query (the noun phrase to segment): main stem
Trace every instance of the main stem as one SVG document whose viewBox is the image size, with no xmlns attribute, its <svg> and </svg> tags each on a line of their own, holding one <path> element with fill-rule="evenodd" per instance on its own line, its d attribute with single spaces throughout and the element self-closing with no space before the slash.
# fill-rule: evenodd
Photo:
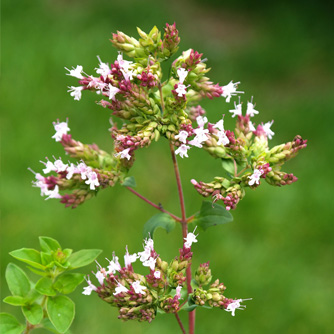
<svg viewBox="0 0 334 334">
<path fill-rule="evenodd" d="M 184 199 L 182 186 L 180 176 L 180 174 L 176 158 L 174 147 L 172 143 L 170 143 L 170 149 L 172 157 L 175 174 L 176 178 L 179 197 L 182 217 L 181 220 L 183 240 L 187 237 L 188 231 L 187 219 L 186 216 Z M 189 326 L 189 334 L 194 334 L 195 328 L 195 310 L 189 312 L 189 318 L 188 316 Z M 188 294 L 192 293 L 191 280 L 191 265 L 189 265 L 186 270 L 186 276 L 187 288 Z"/>
</svg>

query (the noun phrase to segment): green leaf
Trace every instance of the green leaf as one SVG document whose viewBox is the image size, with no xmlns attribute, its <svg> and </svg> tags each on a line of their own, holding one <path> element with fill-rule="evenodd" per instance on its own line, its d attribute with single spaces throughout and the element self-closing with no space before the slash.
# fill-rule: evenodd
<svg viewBox="0 0 334 334">
<path fill-rule="evenodd" d="M 51 254 L 50 253 L 40 252 L 41 261 L 44 266 L 48 266 L 47 265 L 53 262 L 53 258 Z"/>
<path fill-rule="evenodd" d="M 188 300 L 182 307 L 180 310 L 189 312 L 193 311 L 197 306 L 198 308 L 198 305 L 193 303 L 190 303 Z"/>
<path fill-rule="evenodd" d="M 27 276 L 23 270 L 19 267 L 12 263 L 9 263 L 6 269 L 6 275 L 5 273 L 7 283 L 10 291 L 11 291 L 12 295 L 17 296 L 25 297 L 29 292 L 31 288 L 31 285 L 29 280 Z"/>
<path fill-rule="evenodd" d="M 10 314 L 4 313 L 0 313 L 0 333 L 7 334 L 21 334 L 24 330 L 25 329 L 25 325 L 19 323 L 17 319 L 15 317 Z"/>
<path fill-rule="evenodd" d="M 42 251 L 49 253 L 52 251 L 56 251 L 59 249 L 61 249 L 61 247 L 57 240 L 54 239 L 49 237 L 39 237 L 40 245 Z"/>
<path fill-rule="evenodd" d="M 222 166 L 229 174 L 234 175 L 235 171 L 235 166 L 233 160 L 229 159 L 222 159 Z"/>
<path fill-rule="evenodd" d="M 27 302 L 25 298 L 21 296 L 9 296 L 5 298 L 4 297 L 3 302 L 4 302 L 11 305 L 16 306 L 24 306 L 26 303 Z"/>
<path fill-rule="evenodd" d="M 61 275 L 54 284 L 54 288 L 63 294 L 68 294 L 74 291 L 78 285 L 82 283 L 84 279 L 84 274 L 76 273 L 68 273 Z"/>
<path fill-rule="evenodd" d="M 168 233 L 174 229 L 175 227 L 175 220 L 167 214 L 165 213 L 158 213 L 152 217 L 145 223 L 143 233 L 144 238 L 148 237 L 149 235 L 152 239 L 154 233 L 157 228 L 161 228 L 165 229 Z"/>
<path fill-rule="evenodd" d="M 233 221 L 233 218 L 230 212 L 226 210 L 222 205 L 214 204 L 208 201 L 203 201 L 202 206 L 200 212 L 196 216 L 193 223 L 198 226 L 205 230 L 209 227 L 223 224 L 228 223 Z"/>
<path fill-rule="evenodd" d="M 51 296 L 55 296 L 57 293 L 55 289 L 53 287 L 53 282 L 51 278 L 47 277 L 43 277 L 36 283 L 35 290 L 41 294 L 44 295 Z"/>
<path fill-rule="evenodd" d="M 72 300 L 66 296 L 57 296 L 55 297 L 49 297 L 47 301 L 47 310 L 49 318 L 52 323 L 59 332 L 62 333 L 66 332 L 70 326 L 74 318 L 75 312 L 75 306 Z"/>
<path fill-rule="evenodd" d="M 123 184 L 122 182 L 122 186 L 127 187 L 135 188 L 137 186 L 136 183 L 135 178 L 132 176 L 125 178 Z"/>
<path fill-rule="evenodd" d="M 41 261 L 40 252 L 34 249 L 23 248 L 10 252 L 9 254 L 18 260 L 26 263 L 30 265 L 35 268 L 44 270 L 45 266 L 42 265 Z"/>
<path fill-rule="evenodd" d="M 22 307 L 22 311 L 25 317 L 32 325 L 36 325 L 40 323 L 43 317 L 43 308 L 39 305 L 35 303 L 35 304 L 24 306 Z"/>
<path fill-rule="evenodd" d="M 43 276 L 48 276 L 49 274 L 48 272 L 44 272 L 44 271 L 37 270 L 31 267 L 27 267 L 29 270 L 38 275 Z"/>
<path fill-rule="evenodd" d="M 40 325 L 44 328 L 51 332 L 58 334 L 59 334 L 59 333 L 51 322 L 48 318 L 44 318 L 41 322 Z"/>
<path fill-rule="evenodd" d="M 87 265 L 93 262 L 102 251 L 103 250 L 93 249 L 84 249 L 74 253 L 68 258 L 68 262 L 70 263 L 69 269 L 74 269 L 82 267 Z"/>
</svg>

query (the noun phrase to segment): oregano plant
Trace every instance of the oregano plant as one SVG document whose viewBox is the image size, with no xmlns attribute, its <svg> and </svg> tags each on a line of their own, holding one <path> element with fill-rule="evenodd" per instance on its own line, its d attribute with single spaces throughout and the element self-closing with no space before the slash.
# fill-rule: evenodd
<svg viewBox="0 0 334 334">
<path fill-rule="evenodd" d="M 201 308 L 218 308 L 235 316 L 237 310 L 246 308 L 245 302 L 252 298 L 230 298 L 225 295 L 225 285 L 217 278 L 212 275 L 208 261 L 193 269 L 191 244 L 200 242 L 200 233 L 210 227 L 233 221 L 231 213 L 249 189 L 255 190 L 263 181 L 278 187 L 292 184 L 298 179 L 292 174 L 282 171 L 283 164 L 297 154 L 299 150 L 306 147 L 306 141 L 297 135 L 292 141 L 272 147 L 268 144 L 274 135 L 272 128 L 273 121 L 260 122 L 256 124 L 251 120 L 259 114 L 252 97 L 247 103 L 245 112 L 241 101 L 242 91 L 237 90 L 238 82 L 231 81 L 222 86 L 211 81 L 208 76 L 209 69 L 202 54 L 191 49 L 183 52 L 173 61 L 167 72 L 163 73 L 161 64 L 176 54 L 180 40 L 175 24 L 165 26 L 163 34 L 155 26 L 148 34 L 138 28 L 139 40 L 118 31 L 112 35 L 111 43 L 120 53 L 110 64 L 99 59 L 95 75 L 86 74 L 81 65 L 68 69 L 66 74 L 79 80 L 78 85 L 69 87 L 69 94 L 78 102 L 89 91 L 97 94 L 99 106 L 111 110 L 110 131 L 113 147 L 110 152 L 101 149 L 95 144 L 83 144 L 71 136 L 68 120 L 53 122 L 55 133 L 52 138 L 63 146 L 68 157 L 48 159 L 40 162 L 44 165 L 42 173 L 36 173 L 33 183 L 47 199 L 58 199 L 67 207 L 75 208 L 97 195 L 100 190 L 112 187 L 117 183 L 159 211 L 143 225 L 143 250 L 134 253 L 126 246 L 124 261 L 108 250 L 107 260 L 97 264 L 97 270 L 90 276 L 85 277 L 87 284 L 82 291 L 85 296 L 93 294 L 117 309 L 121 320 L 153 321 L 158 314 L 172 314 L 176 319 L 182 333 L 195 333 L 195 312 Z M 67 249 L 62 250 L 55 239 L 41 237 L 41 252 L 29 249 L 18 250 L 11 253 L 13 257 L 28 264 L 31 271 L 43 277 L 33 284 L 21 269 L 14 264 L 8 264 L 6 277 L 13 296 L 5 298 L 4 302 L 21 306 L 27 324 L 20 324 L 12 315 L 1 314 L 5 333 L 28 333 L 36 328 L 43 327 L 57 333 L 63 333 L 67 331 L 74 317 L 74 304 L 66 295 L 74 290 L 84 279 L 82 274 L 66 272 L 91 263 L 101 251 L 95 250 L 85 250 L 74 253 Z M 137 150 L 147 147 L 154 141 L 163 140 L 169 147 L 181 211 L 180 217 L 168 211 L 161 205 L 145 197 L 137 191 L 135 179 L 131 172 Z M 222 166 L 221 173 L 211 180 L 192 180 L 193 187 L 205 199 L 201 207 L 187 215 L 177 159 L 191 158 L 192 152 L 198 149 L 203 149 Z M 170 232 L 177 224 L 181 224 L 180 248 L 173 259 L 164 259 L 159 256 L 159 245 L 154 245 L 154 233 L 158 227 Z M 236 120 L 234 130 L 225 129 L 223 114 L 217 123 L 211 123 L 199 103 L 206 98 L 219 100 L 232 104 L 226 117 L 232 116 Z M 178 312 L 188 312 L 188 326 L 182 323 Z M 140 272 L 135 271 L 132 264 L 137 261 L 142 263 Z"/>
</svg>

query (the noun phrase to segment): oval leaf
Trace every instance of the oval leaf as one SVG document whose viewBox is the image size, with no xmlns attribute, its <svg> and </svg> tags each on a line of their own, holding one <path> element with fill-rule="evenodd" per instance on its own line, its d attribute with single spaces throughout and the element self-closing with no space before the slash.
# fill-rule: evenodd
<svg viewBox="0 0 334 334">
<path fill-rule="evenodd" d="M 53 287 L 53 282 L 51 278 L 47 277 L 43 277 L 36 283 L 35 290 L 41 294 L 44 295 L 51 296 L 55 296 L 57 293 L 55 289 Z"/>
<path fill-rule="evenodd" d="M 123 184 L 122 182 L 122 186 L 134 188 L 137 186 L 136 183 L 135 178 L 132 176 L 125 178 Z"/>
<path fill-rule="evenodd" d="M 40 323 L 43 317 L 43 307 L 42 309 L 41 305 L 36 304 L 33 304 L 31 305 L 23 306 L 22 309 L 22 311 L 25 317 L 32 325 L 36 325 Z"/>
<path fill-rule="evenodd" d="M 19 323 L 17 319 L 13 316 L 10 314 L 4 313 L 0 313 L 0 333 L 11 334 L 21 334 L 24 330 L 25 329 L 25 325 Z"/>
<path fill-rule="evenodd" d="M 144 238 L 150 237 L 153 238 L 153 235 L 156 229 L 160 227 L 161 228 L 165 229 L 168 233 L 174 229 L 175 227 L 175 220 L 167 214 L 165 213 L 158 213 L 152 217 L 145 223 L 143 233 Z"/>
<path fill-rule="evenodd" d="M 42 250 L 42 251 L 50 253 L 52 251 L 56 251 L 59 249 L 61 249 L 61 247 L 57 240 L 54 239 L 49 237 L 39 237 L 40 246 Z"/>
<path fill-rule="evenodd" d="M 222 159 L 222 166 L 228 174 L 233 175 L 234 175 L 235 171 L 235 166 L 233 160 L 229 159 Z"/>
<path fill-rule="evenodd" d="M 233 217 L 230 212 L 226 210 L 222 205 L 214 204 L 208 201 L 203 201 L 202 206 L 200 212 L 196 216 L 193 222 L 196 225 L 200 226 L 204 230 L 211 226 L 214 226 L 223 224 L 228 223 L 233 221 Z"/>
<path fill-rule="evenodd" d="M 68 258 L 68 262 L 70 263 L 69 269 L 74 269 L 85 266 L 93 262 L 102 251 L 103 250 L 93 249 L 85 249 L 74 253 Z"/>
<path fill-rule="evenodd" d="M 75 312 L 75 306 L 72 300 L 66 296 L 57 296 L 55 297 L 49 297 L 47 301 L 47 310 L 49 318 L 52 323 L 55 327 L 60 333 L 64 333 L 70 326 L 74 318 Z"/>
<path fill-rule="evenodd" d="M 74 291 L 79 284 L 83 282 L 84 278 L 84 274 L 76 273 L 68 273 L 61 275 L 54 284 L 54 288 L 58 290 L 59 292 L 64 294 L 68 294 Z"/>
<path fill-rule="evenodd" d="M 35 268 L 44 270 L 46 268 L 42 265 L 41 261 L 40 252 L 34 249 L 23 248 L 10 252 L 9 254 L 18 260 L 26 263 L 30 265 Z"/>
<path fill-rule="evenodd" d="M 9 296 L 5 298 L 4 297 L 3 301 L 8 304 L 15 306 L 24 306 L 26 303 L 26 299 L 24 297 L 18 296 Z"/>
<path fill-rule="evenodd" d="M 31 285 L 29 280 L 27 276 L 23 270 L 19 267 L 12 263 L 9 263 L 6 269 L 6 275 L 5 273 L 7 283 L 10 291 L 11 291 L 12 295 L 24 297 L 28 294 L 31 288 Z"/>
</svg>

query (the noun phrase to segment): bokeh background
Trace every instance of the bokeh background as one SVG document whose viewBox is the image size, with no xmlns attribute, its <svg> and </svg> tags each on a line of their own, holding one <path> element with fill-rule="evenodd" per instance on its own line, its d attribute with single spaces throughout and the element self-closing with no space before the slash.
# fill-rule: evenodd
<svg viewBox="0 0 334 334">
<path fill-rule="evenodd" d="M 43 166 L 38 162 L 46 156 L 64 156 L 61 145 L 54 143 L 52 121 L 69 117 L 71 132 L 75 138 L 85 143 L 97 143 L 102 149 L 109 150 L 112 144 L 108 130 L 109 111 L 94 104 L 95 96 L 86 92 L 80 102 L 74 101 L 66 91 L 68 85 L 75 85 L 75 79 L 65 75 L 64 67 L 81 64 L 88 73 L 93 73 L 97 63 L 96 55 L 100 55 L 103 61 L 112 62 L 118 54 L 109 41 L 110 33 L 119 30 L 136 37 L 136 25 L 147 31 L 154 25 L 162 29 L 166 22 L 176 22 L 181 38 L 180 51 L 190 48 L 203 52 L 213 70 L 210 78 L 224 86 L 231 80 L 242 82 L 239 88 L 245 92 L 241 100 L 245 102 L 253 96 L 259 113 L 254 122 L 274 120 L 272 145 L 292 140 L 298 133 L 309 140 L 308 148 L 287 164 L 284 170 L 296 174 L 300 181 L 290 186 L 275 189 L 265 183 L 255 191 L 249 191 L 234 213 L 234 223 L 212 228 L 200 234 L 194 252 L 193 267 L 210 260 L 213 274 L 225 283 L 227 297 L 254 298 L 247 303 L 247 310 L 233 317 L 224 311 L 203 309 L 197 311 L 197 333 L 330 333 L 333 329 L 333 219 L 330 213 L 332 182 L 331 154 L 333 114 L 333 8 L 320 1 L 218 1 L 96 0 L 3 0 L 1 10 L 1 181 L 1 294 L 3 299 L 9 292 L 4 279 L 5 266 L 12 260 L 7 252 L 22 247 L 38 248 L 38 236 L 45 235 L 58 239 L 63 246 L 78 250 L 82 248 L 99 248 L 105 251 L 100 257 L 101 264 L 114 251 L 121 256 L 127 243 L 131 252 L 141 249 L 143 224 L 156 212 L 120 186 L 100 192 L 98 196 L 75 210 L 66 209 L 56 200 L 45 201 L 31 185 L 32 176 L 27 167 L 40 171 Z M 72 296 L 76 303 L 77 316 L 72 327 L 72 333 L 169 333 L 180 331 L 173 316 L 159 316 L 150 324 L 133 322 L 121 323 L 117 318 L 117 311 L 93 296 L 83 296 L 80 289 Z M 162 202 L 165 208 L 178 214 L 179 206 L 167 141 L 162 140 L 136 153 L 137 159 L 131 173 L 137 180 L 137 190 L 156 202 Z M 179 162 L 182 175 L 188 214 L 196 212 L 203 200 L 193 189 L 189 179 L 208 181 L 220 173 L 220 163 L 200 150 L 192 149 L 189 158 Z M 171 260 L 181 243 L 180 228 L 176 228 L 171 234 L 159 229 L 155 235 L 156 247 L 161 256 Z M 212 121 L 217 121 L 232 105 L 219 99 L 202 103 Z M 18 308 L 1 303 L 1 311 L 14 313 L 23 320 Z M 231 117 L 226 116 L 226 124 L 232 127 Z M 87 273 L 96 268 L 83 268 Z"/>
</svg>

